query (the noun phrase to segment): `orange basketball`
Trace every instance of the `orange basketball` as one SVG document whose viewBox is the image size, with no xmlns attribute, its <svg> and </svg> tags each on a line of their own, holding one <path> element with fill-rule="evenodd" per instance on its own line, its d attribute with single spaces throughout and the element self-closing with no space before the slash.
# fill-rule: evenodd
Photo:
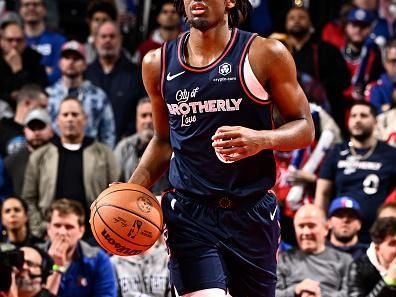
<svg viewBox="0 0 396 297">
<path fill-rule="evenodd" d="M 162 232 L 163 226 L 163 217 L 161 207 L 157 199 L 150 191 L 139 185 L 128 183 L 122 183 L 113 185 L 103 191 L 94 202 L 91 208 L 90 224 L 94 236 L 96 240 L 104 249 L 113 254 L 124 256 L 136 255 L 141 253 L 150 248 L 158 239 Z"/>
</svg>

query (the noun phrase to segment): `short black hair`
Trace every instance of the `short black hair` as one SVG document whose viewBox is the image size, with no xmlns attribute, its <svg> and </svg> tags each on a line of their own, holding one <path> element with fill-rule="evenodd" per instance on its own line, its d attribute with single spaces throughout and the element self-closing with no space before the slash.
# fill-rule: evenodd
<svg viewBox="0 0 396 297">
<path fill-rule="evenodd" d="M 377 110 L 374 105 L 373 106 L 370 102 L 362 100 L 357 100 L 359 101 L 354 101 L 351 105 L 349 110 L 351 110 L 354 106 L 358 105 L 362 105 L 368 107 L 370 109 L 370 113 L 375 117 L 376 117 L 378 113 Z"/>
<path fill-rule="evenodd" d="M 87 10 L 87 16 L 90 21 L 96 12 L 102 12 L 107 14 L 114 21 L 116 21 L 118 16 L 117 10 L 116 8 L 111 2 L 107 1 L 93 1 L 88 5 Z"/>
<path fill-rule="evenodd" d="M 250 11 L 252 6 L 249 0 L 238 0 L 233 8 L 229 10 L 228 19 L 228 24 L 230 28 L 234 28 L 238 26 L 241 20 L 244 20 L 246 19 L 249 14 Z M 185 9 L 183 0 L 173 0 L 174 4 L 178 13 L 183 16 L 186 17 Z M 241 18 L 242 15 L 242 19 Z"/>
<path fill-rule="evenodd" d="M 394 217 L 383 217 L 385 218 L 380 218 L 375 221 L 370 230 L 371 239 L 375 244 L 379 244 L 383 242 L 387 236 L 395 236 L 396 234 L 396 218 Z"/>
</svg>

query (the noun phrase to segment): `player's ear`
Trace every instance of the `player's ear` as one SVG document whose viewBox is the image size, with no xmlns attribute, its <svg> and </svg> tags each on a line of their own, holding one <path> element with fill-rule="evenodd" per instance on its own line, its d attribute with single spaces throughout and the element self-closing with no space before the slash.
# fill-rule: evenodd
<svg viewBox="0 0 396 297">
<path fill-rule="evenodd" d="M 238 0 L 226 0 L 226 7 L 227 9 L 231 9 L 235 7 L 236 5 L 236 1 Z"/>
</svg>

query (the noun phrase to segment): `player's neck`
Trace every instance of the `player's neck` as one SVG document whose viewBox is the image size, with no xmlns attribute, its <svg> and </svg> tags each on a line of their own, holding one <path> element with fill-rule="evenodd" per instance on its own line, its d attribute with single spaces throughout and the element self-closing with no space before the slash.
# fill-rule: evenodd
<svg viewBox="0 0 396 297">
<path fill-rule="evenodd" d="M 370 148 L 374 145 L 375 145 L 377 141 L 375 137 L 372 134 L 372 136 L 364 140 L 358 140 L 355 138 L 351 137 L 350 142 L 354 148 L 361 149 L 365 149 Z"/>
<path fill-rule="evenodd" d="M 222 54 L 231 38 L 232 31 L 225 26 L 219 27 L 214 27 L 204 32 L 194 28 L 191 28 L 191 33 L 187 43 L 186 49 L 186 59 L 187 63 L 193 66 L 200 67 L 205 67 L 213 62 Z"/>
</svg>

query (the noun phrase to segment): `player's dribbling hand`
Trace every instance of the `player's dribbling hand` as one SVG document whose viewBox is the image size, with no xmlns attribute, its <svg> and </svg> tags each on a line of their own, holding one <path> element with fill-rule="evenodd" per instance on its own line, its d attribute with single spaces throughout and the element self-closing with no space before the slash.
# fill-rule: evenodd
<svg viewBox="0 0 396 297">
<path fill-rule="evenodd" d="M 212 137 L 212 145 L 217 153 L 221 155 L 226 161 L 231 161 L 231 162 L 240 160 L 256 154 L 262 150 L 270 147 L 269 144 L 269 140 L 265 136 L 266 131 L 259 131 L 239 126 L 223 126 L 218 128 L 216 132 Z"/>
</svg>

